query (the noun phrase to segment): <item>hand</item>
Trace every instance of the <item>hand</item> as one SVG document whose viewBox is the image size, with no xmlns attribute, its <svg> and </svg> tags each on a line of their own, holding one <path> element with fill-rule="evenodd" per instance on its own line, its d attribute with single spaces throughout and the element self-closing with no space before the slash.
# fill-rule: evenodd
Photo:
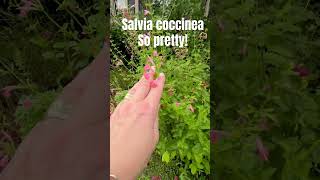
<svg viewBox="0 0 320 180">
<path fill-rule="evenodd" d="M 147 80 L 144 76 L 140 80 L 128 93 L 125 99 L 117 106 L 110 119 L 110 173 L 117 176 L 120 180 L 130 180 L 135 179 L 138 174 L 142 171 L 147 164 L 155 148 L 159 138 L 158 121 L 158 115 L 161 97 L 165 80 L 165 76 L 161 73 L 156 82 L 157 86 L 151 88 L 150 84 L 152 79 Z"/>
</svg>

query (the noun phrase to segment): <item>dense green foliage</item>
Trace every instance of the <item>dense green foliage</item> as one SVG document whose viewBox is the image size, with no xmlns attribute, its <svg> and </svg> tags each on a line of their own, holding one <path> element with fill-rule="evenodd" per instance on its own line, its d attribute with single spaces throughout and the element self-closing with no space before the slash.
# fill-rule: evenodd
<svg viewBox="0 0 320 180">
<path fill-rule="evenodd" d="M 148 57 L 152 57 L 157 65 L 157 71 L 166 73 L 166 83 L 161 102 L 161 107 L 159 116 L 160 130 L 160 140 L 156 152 L 162 157 L 162 161 L 168 163 L 173 161 L 181 179 L 205 179 L 208 175 L 210 170 L 209 161 L 210 146 L 209 135 L 210 133 L 209 108 L 209 59 L 210 55 L 209 45 L 206 32 L 192 31 L 178 32 L 182 34 L 187 33 L 189 37 L 188 47 L 183 48 L 173 47 L 161 47 L 154 49 L 151 47 L 137 47 L 138 34 L 147 33 L 142 31 L 123 31 L 121 28 L 122 13 L 116 17 L 112 17 L 111 49 L 112 59 L 111 86 L 115 96 L 114 104 L 118 102 L 123 98 L 127 91 L 143 74 L 143 68 Z M 172 4 L 172 8 L 165 8 L 150 5 L 146 7 L 151 13 L 148 19 L 156 20 L 175 19 L 180 19 L 186 16 L 196 19 L 200 17 L 195 10 L 202 13 L 200 8 L 201 2 L 189 1 L 194 3 L 190 5 L 187 1 L 177 1 Z M 150 32 L 150 36 L 171 34 L 178 33 L 173 31 L 159 31 L 155 29 Z M 181 10 L 183 2 L 189 9 L 195 8 L 191 11 L 182 11 L 190 14 L 183 14 Z M 163 8 L 167 11 L 172 11 L 168 15 L 161 13 Z M 159 54 L 156 56 L 152 55 L 155 50 Z M 174 13 L 175 17 L 171 17 Z"/>
<path fill-rule="evenodd" d="M 215 51 L 213 55 L 214 62 L 212 71 L 215 108 L 214 123 L 214 129 L 219 131 L 214 131 L 213 160 L 213 173 L 216 179 L 233 180 L 279 179 L 283 180 L 306 179 L 319 179 L 320 173 L 320 91 L 319 71 L 320 43 L 319 33 L 320 28 L 319 3 L 314 1 L 284 0 L 277 1 L 271 0 L 227 0 L 212 3 L 215 12 L 214 19 L 214 33 L 213 44 Z"/>
</svg>

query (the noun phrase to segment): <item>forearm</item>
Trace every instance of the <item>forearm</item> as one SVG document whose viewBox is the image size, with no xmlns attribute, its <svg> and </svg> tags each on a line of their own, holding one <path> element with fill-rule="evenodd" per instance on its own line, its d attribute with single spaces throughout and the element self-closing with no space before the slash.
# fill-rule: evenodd
<svg viewBox="0 0 320 180">
<path fill-rule="evenodd" d="M 107 155 L 108 136 L 107 135 L 107 108 L 108 106 L 106 98 L 107 80 L 107 48 L 105 47 L 93 62 L 87 69 L 88 73 L 80 73 L 73 83 L 70 83 L 59 98 L 66 103 L 72 106 L 70 113 L 65 120 L 50 118 L 39 123 L 30 133 L 16 151 L 15 155 L 7 167 L 0 176 L 0 180 L 34 180 L 53 179 L 66 180 L 75 179 L 79 180 L 84 179 L 104 179 L 108 174 L 107 164 L 108 160 Z M 75 96 L 77 93 L 76 89 L 81 89 L 84 91 L 81 95 Z"/>
</svg>

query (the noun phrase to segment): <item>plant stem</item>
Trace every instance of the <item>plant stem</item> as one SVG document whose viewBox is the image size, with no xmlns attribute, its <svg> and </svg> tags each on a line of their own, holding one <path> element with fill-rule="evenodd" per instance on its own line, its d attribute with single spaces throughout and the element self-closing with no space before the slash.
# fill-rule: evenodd
<svg viewBox="0 0 320 180">
<path fill-rule="evenodd" d="M 43 13 L 47 16 L 49 20 L 53 23 L 60 29 L 63 27 L 59 25 L 55 20 L 51 18 L 49 14 L 44 10 L 43 9 Z"/>
</svg>

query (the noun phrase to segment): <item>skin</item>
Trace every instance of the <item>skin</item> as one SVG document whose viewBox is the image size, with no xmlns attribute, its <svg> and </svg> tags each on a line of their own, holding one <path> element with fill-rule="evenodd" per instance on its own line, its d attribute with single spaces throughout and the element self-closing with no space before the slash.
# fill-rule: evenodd
<svg viewBox="0 0 320 180">
<path fill-rule="evenodd" d="M 152 79 L 146 80 L 143 76 L 141 79 L 129 92 L 132 96 L 129 100 L 125 100 L 119 104 L 111 116 L 110 129 L 110 158 L 111 174 L 115 174 L 120 179 L 128 180 L 133 179 L 140 173 L 147 164 L 151 155 L 154 150 L 159 138 L 158 121 L 159 104 L 165 80 L 164 74 L 161 74 L 157 80 L 157 87 L 153 88 L 150 87 L 150 83 Z"/>
<path fill-rule="evenodd" d="M 78 74 L 75 79 L 66 86 L 56 101 L 62 103 L 67 111 L 63 113 L 63 118 L 48 115 L 44 120 L 37 124 L 21 144 L 9 164 L 0 175 L 0 180 L 58 180 L 66 180 L 75 179 L 80 180 L 97 179 L 106 179 L 109 175 L 109 162 L 110 164 L 110 172 L 118 176 L 121 180 L 134 179 L 145 166 L 153 151 L 158 140 L 158 127 L 157 116 L 160 99 L 164 82 L 164 75 L 158 81 L 159 85 L 155 88 L 151 89 L 147 80 L 145 79 L 140 80 L 130 91 L 133 97 L 129 100 L 125 100 L 119 104 L 110 118 L 110 124 L 108 123 L 109 109 L 107 102 L 107 87 L 108 77 L 106 69 L 109 55 L 108 47 L 106 45 L 93 62 Z M 107 134 L 110 127 L 110 140 Z M 110 149 L 107 148 L 110 143 Z"/>
</svg>

